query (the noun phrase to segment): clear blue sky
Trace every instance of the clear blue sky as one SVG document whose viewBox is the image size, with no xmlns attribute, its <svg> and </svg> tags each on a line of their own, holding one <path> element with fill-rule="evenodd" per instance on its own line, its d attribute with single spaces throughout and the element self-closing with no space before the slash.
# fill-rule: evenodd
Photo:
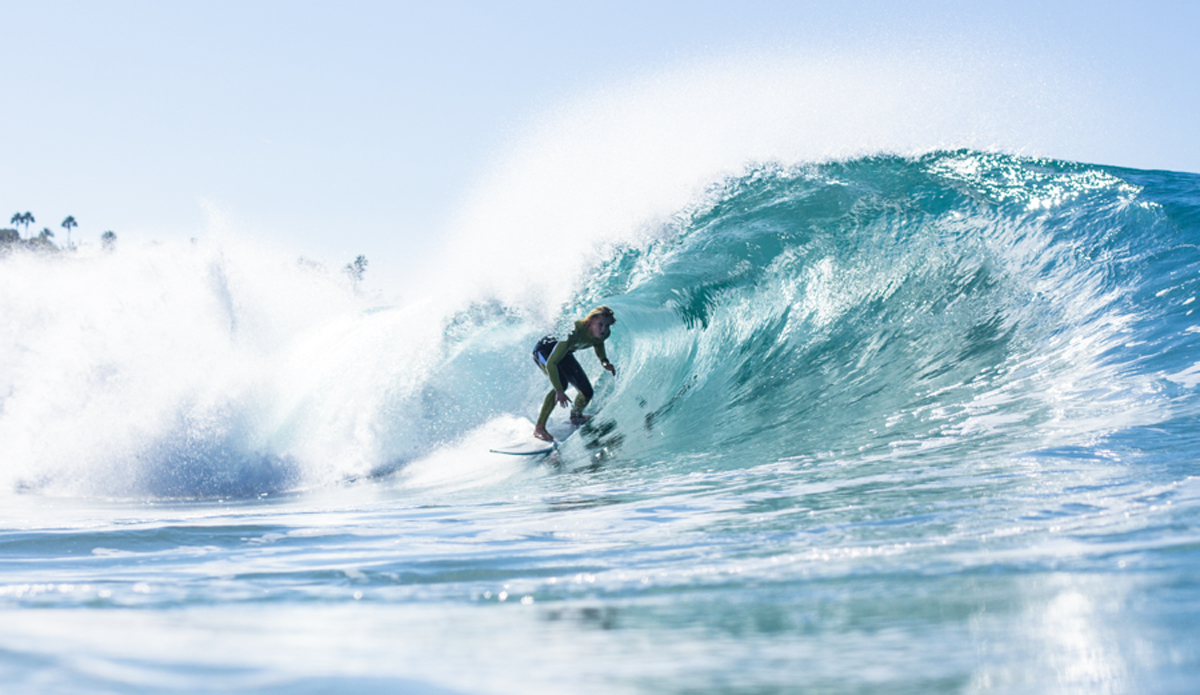
<svg viewBox="0 0 1200 695">
<path fill-rule="evenodd" d="M 295 253 L 342 265 L 361 252 L 373 262 L 369 273 L 400 272 L 432 246 L 477 184 L 561 109 L 651 74 L 686 74 L 690 66 L 748 55 L 851 57 L 886 46 L 895 54 L 969 55 L 974 63 L 1016 64 L 1017 76 L 996 89 L 1022 91 L 1068 91 L 1074 96 L 1049 109 L 1055 128 L 1022 142 L 995 142 L 1034 153 L 1129 167 L 1200 171 L 1200 139 L 1197 135 L 1200 3 L 1006 2 L 656 2 L 652 0 L 587 2 L 179 1 L 0 1 L 0 23 L 6 28 L 0 68 L 0 153 L 0 214 L 30 210 L 62 239 L 61 220 L 71 214 L 80 221 L 73 238 L 93 244 L 109 228 L 126 241 L 203 237 L 216 215 L 235 233 L 255 234 Z"/>
</svg>

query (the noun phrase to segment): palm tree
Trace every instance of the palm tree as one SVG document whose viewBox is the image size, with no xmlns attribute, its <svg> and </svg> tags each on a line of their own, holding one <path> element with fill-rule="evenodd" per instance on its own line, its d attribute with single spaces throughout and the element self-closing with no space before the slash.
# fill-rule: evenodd
<svg viewBox="0 0 1200 695">
<path fill-rule="evenodd" d="M 73 216 L 68 216 L 61 224 L 67 231 L 67 247 L 70 248 L 71 247 L 70 236 L 71 228 L 77 226 L 77 222 L 75 220 Z"/>
<path fill-rule="evenodd" d="M 54 232 L 50 232 L 50 227 L 42 227 L 41 232 L 37 234 L 36 238 L 24 242 L 31 248 L 36 248 L 41 251 L 58 251 L 59 247 L 54 245 L 54 242 L 49 240 L 54 238 Z"/>
<path fill-rule="evenodd" d="M 28 225 L 36 221 L 33 215 L 28 211 L 24 213 L 15 213 L 10 222 L 15 225 L 24 224 L 26 228 L 26 233 L 28 233 Z"/>
<path fill-rule="evenodd" d="M 117 236 L 113 231 L 110 230 L 105 232 L 101 235 L 102 248 L 107 251 L 112 251 L 115 247 Z"/>
</svg>

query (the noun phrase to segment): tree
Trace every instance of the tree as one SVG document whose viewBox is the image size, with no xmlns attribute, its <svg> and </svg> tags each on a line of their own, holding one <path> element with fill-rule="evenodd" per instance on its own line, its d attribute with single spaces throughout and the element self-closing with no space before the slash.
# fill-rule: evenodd
<svg viewBox="0 0 1200 695">
<path fill-rule="evenodd" d="M 36 221 L 34 217 L 30 212 L 26 211 L 25 213 L 15 213 L 10 222 L 15 225 L 23 224 L 26 228 L 26 234 L 28 234 L 28 226 Z"/>
<path fill-rule="evenodd" d="M 101 236 L 102 248 L 106 251 L 111 251 L 115 249 L 115 245 L 117 238 L 116 234 L 110 230 L 104 232 Z"/>
<path fill-rule="evenodd" d="M 77 226 L 77 222 L 75 220 L 73 216 L 68 216 L 60 225 L 67 230 L 67 247 L 70 248 L 71 247 L 70 236 L 71 228 Z"/>
<path fill-rule="evenodd" d="M 26 243 L 29 248 L 36 249 L 43 251 L 54 251 L 58 250 L 57 246 L 50 240 L 54 237 L 54 233 L 48 228 L 43 228 L 37 237 L 29 239 Z"/>
</svg>

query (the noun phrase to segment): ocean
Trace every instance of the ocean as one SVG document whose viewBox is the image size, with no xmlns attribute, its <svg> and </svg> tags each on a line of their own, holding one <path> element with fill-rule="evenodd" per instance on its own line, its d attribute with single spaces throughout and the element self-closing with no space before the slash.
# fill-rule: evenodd
<svg viewBox="0 0 1200 695">
<path fill-rule="evenodd" d="M 683 206 L 589 251 L 558 302 L 529 293 L 480 291 L 382 301 L 321 264 L 229 239 L 40 255 L 16 251 L 0 258 L 0 674 L 4 693 L 746 693 L 1193 693 L 1200 678 L 1200 393 L 1200 176 L 962 150 L 787 164 L 759 163 L 718 177 Z M 547 457 L 500 456 L 488 448 L 527 436 L 548 384 L 529 356 L 535 343 L 603 303 L 618 317 L 607 349 L 619 372 L 609 377 L 591 353 L 577 354 L 596 387 L 594 419 Z"/>
</svg>

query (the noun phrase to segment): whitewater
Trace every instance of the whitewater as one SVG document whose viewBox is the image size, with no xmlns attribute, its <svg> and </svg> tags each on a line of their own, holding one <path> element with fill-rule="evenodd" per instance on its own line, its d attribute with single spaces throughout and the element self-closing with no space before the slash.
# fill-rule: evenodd
<svg viewBox="0 0 1200 695">
<path fill-rule="evenodd" d="M 1200 175 L 1082 162 L 987 145 L 1043 132 L 1043 151 L 1070 139 L 1049 126 L 1035 94 L 1014 107 L 979 95 L 1032 90 L 1021 67 L 966 80 L 957 63 L 942 71 L 830 64 L 787 83 L 766 68 L 635 83 L 627 93 L 583 101 L 536 131 L 456 215 L 440 255 L 416 262 L 400 296 L 386 295 L 332 267 L 235 232 L 47 254 L 11 249 L 0 255 L 0 672 L 4 693 L 1022 693 L 1191 693 L 1200 675 L 1200 488 L 1195 457 L 1200 440 Z M 528 434 L 548 385 L 530 357 L 534 344 L 603 303 L 618 317 L 607 350 L 619 373 L 609 377 L 589 352 L 577 355 L 596 388 L 592 420 L 547 457 L 502 457 L 487 450 Z"/>
</svg>

